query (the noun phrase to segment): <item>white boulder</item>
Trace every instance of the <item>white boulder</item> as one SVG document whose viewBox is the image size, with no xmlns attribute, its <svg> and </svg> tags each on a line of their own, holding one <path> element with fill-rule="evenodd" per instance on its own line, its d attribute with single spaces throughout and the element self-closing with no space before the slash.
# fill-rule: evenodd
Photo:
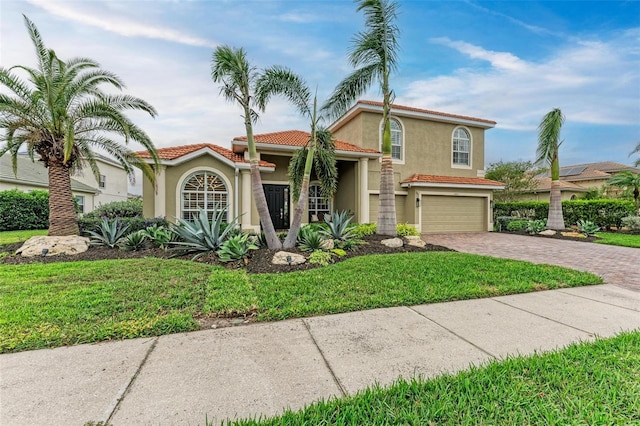
<svg viewBox="0 0 640 426">
<path fill-rule="evenodd" d="M 404 237 L 407 242 L 407 245 L 412 246 L 419 247 L 421 248 L 426 246 L 426 242 L 423 240 L 418 236 L 408 236 Z"/>
<path fill-rule="evenodd" d="M 404 243 L 403 242 L 401 238 L 397 238 L 386 239 L 381 241 L 381 244 L 391 248 L 398 248 L 402 247 Z"/>
<path fill-rule="evenodd" d="M 306 262 L 306 258 L 300 254 L 283 251 L 278 251 L 280 252 L 275 253 L 272 260 L 271 264 L 282 265 L 297 265 L 302 264 Z"/>
<path fill-rule="evenodd" d="M 87 251 L 89 247 L 89 238 L 74 235 L 72 236 L 37 236 L 29 238 L 15 253 L 26 257 L 41 256 L 46 248 L 46 256 L 61 255 L 59 254 L 74 255 Z"/>
</svg>

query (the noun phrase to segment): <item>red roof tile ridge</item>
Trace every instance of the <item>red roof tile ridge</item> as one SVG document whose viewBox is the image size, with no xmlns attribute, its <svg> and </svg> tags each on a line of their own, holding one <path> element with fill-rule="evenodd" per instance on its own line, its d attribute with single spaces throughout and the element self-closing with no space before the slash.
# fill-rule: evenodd
<svg viewBox="0 0 640 426">
<path fill-rule="evenodd" d="M 468 116 L 455 114 L 436 111 L 419 108 L 400 105 L 396 104 L 392 104 L 391 107 L 397 109 L 442 116 L 482 122 L 492 124 L 494 125 L 497 124 L 495 121 L 491 120 Z M 364 100 L 358 100 L 355 104 L 362 104 L 376 106 L 383 106 L 383 103 L 378 101 Z"/>
</svg>

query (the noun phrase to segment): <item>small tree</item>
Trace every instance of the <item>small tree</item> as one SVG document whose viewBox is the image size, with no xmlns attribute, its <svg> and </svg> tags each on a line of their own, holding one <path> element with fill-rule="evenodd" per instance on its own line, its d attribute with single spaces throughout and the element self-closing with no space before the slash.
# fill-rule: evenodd
<svg viewBox="0 0 640 426">
<path fill-rule="evenodd" d="M 640 141 L 635 148 L 630 154 L 629 156 L 631 156 L 635 154 L 639 154 L 639 156 L 634 165 L 637 167 L 640 167 Z"/>
<path fill-rule="evenodd" d="M 560 131 L 565 119 L 564 116 L 559 108 L 555 108 L 544 116 L 538 128 L 539 133 L 536 164 L 540 165 L 545 163 L 549 165 L 551 169 L 551 182 L 550 201 L 547 228 L 554 230 L 561 230 L 565 228 L 562 209 L 561 194 L 559 178 L 560 170 L 558 154 L 559 148 L 563 141 L 560 140 Z"/>
<path fill-rule="evenodd" d="M 531 161 L 512 161 L 508 162 L 498 161 L 500 162 L 490 164 L 484 176 L 488 179 L 499 181 L 505 184 L 504 190 L 494 191 L 494 199 L 499 202 L 506 202 L 515 201 L 518 195 L 525 192 L 531 192 L 538 188 L 538 182 L 535 176 L 542 171 L 535 166 Z"/>
<path fill-rule="evenodd" d="M 633 173 L 629 171 L 624 171 L 615 175 L 608 180 L 607 184 L 629 190 L 633 191 L 633 195 L 636 206 L 636 212 L 640 215 L 640 173 Z"/>
</svg>

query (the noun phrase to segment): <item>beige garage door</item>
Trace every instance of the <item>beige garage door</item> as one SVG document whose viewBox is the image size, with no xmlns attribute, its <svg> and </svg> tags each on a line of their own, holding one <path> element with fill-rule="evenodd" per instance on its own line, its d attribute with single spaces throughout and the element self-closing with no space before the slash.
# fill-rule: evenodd
<svg viewBox="0 0 640 426">
<path fill-rule="evenodd" d="M 467 232 L 486 231 L 486 198 L 479 197 L 451 196 L 423 196 L 421 203 L 421 222 L 422 232 Z"/>
</svg>

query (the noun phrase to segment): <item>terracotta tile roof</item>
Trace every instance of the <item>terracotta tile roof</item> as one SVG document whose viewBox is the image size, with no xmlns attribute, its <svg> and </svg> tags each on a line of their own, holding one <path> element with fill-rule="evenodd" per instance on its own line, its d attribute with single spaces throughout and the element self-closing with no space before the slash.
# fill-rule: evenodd
<svg viewBox="0 0 640 426">
<path fill-rule="evenodd" d="M 214 144 L 207 143 L 196 144 L 170 147 L 156 149 L 161 160 L 173 160 L 194 152 L 204 148 L 209 148 L 227 159 L 235 163 L 250 163 L 242 156 L 237 154 L 230 150 Z M 136 153 L 136 154 L 142 158 L 151 158 L 150 154 L 146 151 L 141 151 Z M 259 164 L 262 167 L 275 167 L 275 164 L 264 161 L 260 161 Z"/>
<path fill-rule="evenodd" d="M 453 114 L 440 112 L 436 111 L 417 108 L 404 106 L 395 104 L 392 104 L 392 109 L 408 111 L 440 116 L 458 119 L 469 120 L 481 122 L 493 125 L 497 124 L 495 121 L 484 119 L 467 116 Z M 360 100 L 355 104 L 362 104 L 375 106 L 380 107 L 384 106 L 382 102 L 366 100 Z"/>
<path fill-rule="evenodd" d="M 551 185 L 551 177 L 543 177 L 541 178 L 536 178 L 538 184 L 535 190 L 530 192 L 545 192 L 550 191 Z M 580 192 L 586 192 L 589 190 L 587 189 L 567 181 L 559 180 L 560 184 L 560 190 L 566 190 Z"/>
<path fill-rule="evenodd" d="M 301 147 L 307 145 L 310 138 L 310 133 L 308 132 L 296 130 L 284 131 L 254 135 L 254 139 L 256 143 L 290 146 Z M 360 147 L 350 143 L 338 140 L 335 140 L 335 145 L 336 151 L 358 152 L 376 154 L 380 153 L 378 150 Z M 238 141 L 247 142 L 247 137 L 245 136 L 241 136 L 233 139 L 233 141 Z"/>
<path fill-rule="evenodd" d="M 449 176 L 418 174 L 416 173 L 401 182 L 402 183 L 428 183 L 451 184 L 485 185 L 490 186 L 503 186 L 504 184 L 498 181 L 481 178 Z"/>
<path fill-rule="evenodd" d="M 574 181 L 593 180 L 607 180 L 614 174 L 618 172 L 627 170 L 636 173 L 640 173 L 640 169 L 618 163 L 607 161 L 603 162 L 587 163 L 560 167 L 560 180 L 572 182 Z M 546 178 L 550 178 L 550 172 L 547 172 L 537 177 Z"/>
</svg>

